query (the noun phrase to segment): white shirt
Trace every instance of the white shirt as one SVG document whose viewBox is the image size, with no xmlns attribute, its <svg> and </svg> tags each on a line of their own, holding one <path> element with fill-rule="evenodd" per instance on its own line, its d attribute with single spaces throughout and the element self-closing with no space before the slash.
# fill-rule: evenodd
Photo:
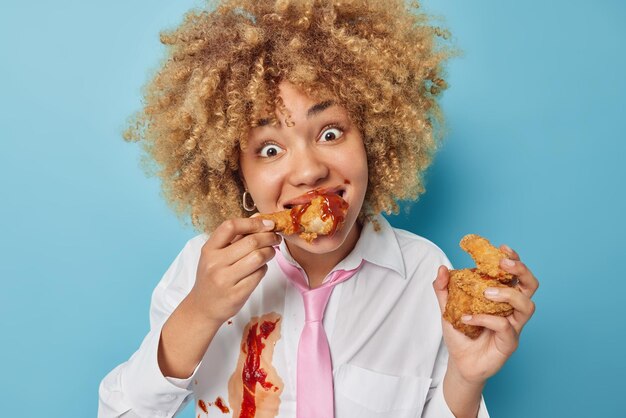
<svg viewBox="0 0 626 418">
<path fill-rule="evenodd" d="M 430 241 L 409 232 L 392 228 L 384 218 L 377 217 L 382 230 L 375 232 L 371 223 L 366 223 L 354 250 L 334 268 L 351 270 L 365 260 L 363 267 L 354 277 L 336 286 L 327 305 L 323 322 L 329 341 L 333 367 L 336 418 L 413 417 L 454 417 L 444 400 L 442 382 L 447 365 L 448 354 L 442 338 L 440 309 L 432 287 L 439 265 L 451 266 L 443 252 Z M 301 293 L 284 276 L 274 259 L 270 261 L 267 273 L 239 313 L 219 329 L 203 358 L 191 377 L 185 380 L 163 377 L 158 365 L 157 353 L 162 325 L 193 286 L 201 248 L 208 238 L 204 233 L 190 240 L 169 268 L 153 293 L 150 314 L 151 330 L 131 358 L 111 371 L 100 384 L 99 417 L 173 417 L 194 395 L 196 416 L 207 416 L 198 405 L 201 399 L 209 409 L 209 416 L 228 416 L 212 405 L 219 396 L 230 409 L 228 383 L 237 366 L 244 328 L 252 319 L 274 311 L 281 316 L 280 338 L 276 342 L 271 364 L 284 383 L 277 418 L 295 418 L 297 346 L 304 323 L 304 311 Z M 480 402 L 479 418 L 489 417 L 484 402 Z M 280 247 L 288 261 L 295 264 L 283 242 Z"/>
</svg>

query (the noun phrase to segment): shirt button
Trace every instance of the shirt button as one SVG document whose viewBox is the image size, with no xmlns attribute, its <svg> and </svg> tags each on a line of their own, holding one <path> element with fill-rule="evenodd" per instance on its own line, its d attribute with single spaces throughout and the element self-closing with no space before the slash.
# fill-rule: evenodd
<svg viewBox="0 0 626 418">
<path fill-rule="evenodd" d="M 176 399 L 176 396 L 172 394 L 167 394 L 163 395 L 163 400 L 168 401 L 172 401 Z"/>
</svg>

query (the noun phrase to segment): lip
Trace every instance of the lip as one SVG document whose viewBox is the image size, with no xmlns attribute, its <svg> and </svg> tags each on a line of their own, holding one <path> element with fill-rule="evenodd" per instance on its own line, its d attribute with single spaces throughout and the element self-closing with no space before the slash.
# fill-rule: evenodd
<svg viewBox="0 0 626 418">
<path fill-rule="evenodd" d="M 300 205 L 305 204 L 309 202 L 316 196 L 322 194 L 335 194 L 339 195 L 343 198 L 345 197 L 346 193 L 345 187 L 341 186 L 334 186 L 336 187 L 325 188 L 321 188 L 313 189 L 293 199 L 287 201 L 282 204 L 283 209 L 288 209 L 296 205 Z"/>
</svg>

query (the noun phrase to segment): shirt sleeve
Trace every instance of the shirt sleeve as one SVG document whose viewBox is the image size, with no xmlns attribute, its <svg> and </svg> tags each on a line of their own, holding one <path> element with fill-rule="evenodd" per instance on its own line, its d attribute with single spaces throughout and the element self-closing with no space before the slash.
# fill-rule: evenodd
<svg viewBox="0 0 626 418">
<path fill-rule="evenodd" d="M 188 389 L 198 367 L 188 379 L 176 379 L 163 376 L 158 365 L 157 355 L 162 326 L 173 311 L 190 291 L 194 281 L 200 252 L 191 245 L 192 239 L 183 249 L 173 262 L 153 292 L 150 309 L 150 331 L 145 337 L 138 350 L 125 362 L 114 368 L 102 381 L 99 388 L 98 418 L 123 417 L 172 417 L 185 406 L 192 396 L 192 391 Z"/>
<path fill-rule="evenodd" d="M 426 404 L 422 414 L 422 418 L 456 418 L 449 408 L 445 400 L 443 390 L 443 379 L 447 369 L 448 353 L 446 346 L 442 340 L 437 356 L 433 373 L 432 380 L 427 396 Z M 477 418 L 490 418 L 483 398 L 481 395 L 481 400 L 477 416 Z"/>
</svg>

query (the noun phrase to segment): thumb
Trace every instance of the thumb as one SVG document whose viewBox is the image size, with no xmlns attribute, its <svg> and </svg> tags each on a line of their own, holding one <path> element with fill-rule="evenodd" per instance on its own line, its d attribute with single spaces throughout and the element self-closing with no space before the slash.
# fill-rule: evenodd
<svg viewBox="0 0 626 418">
<path fill-rule="evenodd" d="M 448 290 L 447 288 L 449 280 L 449 272 L 447 266 L 441 265 L 438 270 L 436 279 L 434 280 L 433 285 L 434 290 L 439 303 L 439 305 L 442 315 L 443 313 L 447 302 L 448 294 Z"/>
</svg>

